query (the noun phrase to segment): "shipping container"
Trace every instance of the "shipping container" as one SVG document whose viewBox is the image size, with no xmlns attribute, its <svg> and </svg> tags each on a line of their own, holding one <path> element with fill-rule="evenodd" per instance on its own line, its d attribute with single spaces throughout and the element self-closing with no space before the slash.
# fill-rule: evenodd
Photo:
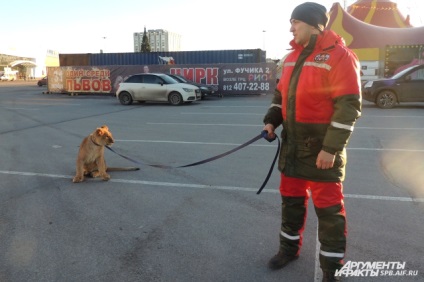
<svg viewBox="0 0 424 282">
<path fill-rule="evenodd" d="M 161 52 L 139 53 L 118 53 L 74 54 L 59 54 L 60 66 L 91 66 L 114 65 L 145 65 L 168 64 L 208 64 L 231 63 L 266 63 L 266 51 L 259 49 L 244 49 L 242 50 L 216 50 L 194 51 L 181 51 Z"/>
<path fill-rule="evenodd" d="M 90 55 L 92 55 L 88 53 L 86 54 L 59 54 L 59 60 L 60 66 L 90 66 Z"/>
</svg>

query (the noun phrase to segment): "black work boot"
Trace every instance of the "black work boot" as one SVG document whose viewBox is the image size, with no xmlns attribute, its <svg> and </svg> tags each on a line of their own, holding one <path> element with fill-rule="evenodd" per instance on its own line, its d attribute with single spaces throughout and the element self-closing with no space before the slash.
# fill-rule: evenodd
<svg viewBox="0 0 424 282">
<path fill-rule="evenodd" d="M 323 271 L 323 277 L 322 282 L 334 282 L 341 281 L 341 280 L 340 276 L 335 276 L 335 272 L 329 271 Z"/>
<path fill-rule="evenodd" d="M 284 267 L 291 262 L 297 259 L 299 257 L 297 256 L 292 256 L 284 254 L 282 251 L 279 251 L 276 255 L 272 257 L 268 263 L 268 267 L 273 270 L 277 270 L 282 268 Z"/>
</svg>

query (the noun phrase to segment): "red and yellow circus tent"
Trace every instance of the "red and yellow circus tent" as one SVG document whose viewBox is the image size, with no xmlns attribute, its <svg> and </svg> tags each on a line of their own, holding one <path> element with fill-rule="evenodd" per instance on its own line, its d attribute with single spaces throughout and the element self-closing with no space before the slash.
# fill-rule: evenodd
<svg viewBox="0 0 424 282">
<path fill-rule="evenodd" d="M 361 61 L 379 61 L 385 55 L 379 53 L 389 45 L 405 45 L 424 44 L 424 27 L 406 27 L 402 28 L 401 25 L 408 25 L 408 20 L 402 16 L 397 9 L 396 4 L 390 1 L 365 0 L 361 1 L 357 1 L 347 9 L 360 18 L 365 20 L 363 21 L 355 17 L 343 9 L 339 3 L 334 3 L 330 11 L 330 20 L 327 29 L 331 29 L 343 37 L 347 46 L 355 52 Z M 370 23 L 378 23 L 386 26 L 379 26 Z M 391 27 L 396 24 L 398 27 Z M 390 11 L 390 16 L 386 13 Z"/>
<path fill-rule="evenodd" d="M 396 28 L 405 28 L 412 27 L 409 21 L 409 16 L 405 17 L 402 14 L 397 8 L 397 4 L 392 2 L 388 0 L 359 0 L 348 7 L 347 12 L 354 17 L 359 20 L 369 24 L 383 27 Z"/>
</svg>

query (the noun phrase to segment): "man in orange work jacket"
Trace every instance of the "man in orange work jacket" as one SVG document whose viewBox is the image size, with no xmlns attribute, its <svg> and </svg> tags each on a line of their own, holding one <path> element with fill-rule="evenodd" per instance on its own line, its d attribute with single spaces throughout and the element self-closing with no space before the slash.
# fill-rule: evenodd
<svg viewBox="0 0 424 282">
<path fill-rule="evenodd" d="M 346 156 L 346 146 L 353 131 L 355 122 L 361 115 L 360 70 L 357 56 L 345 46 L 344 40 L 331 30 L 324 30 L 328 21 L 328 15 L 325 6 L 312 2 L 305 2 L 294 9 L 290 20 L 293 39 L 290 43 L 292 50 L 283 63 L 282 73 L 270 107 L 263 120 L 269 137 L 273 139 L 277 126 L 282 125 L 282 146 L 279 158 L 279 169 L 281 173 L 280 191 L 282 196 L 282 219 L 279 251 L 268 263 L 270 269 L 279 269 L 298 258 L 302 241 L 302 234 L 305 222 L 308 199 L 311 194 L 319 224 L 318 233 L 320 244 L 320 265 L 323 271 L 323 281 L 339 281 L 339 277 L 335 276 L 335 271 L 343 266 L 346 246 L 346 223 L 342 186 L 345 174 Z"/>
</svg>

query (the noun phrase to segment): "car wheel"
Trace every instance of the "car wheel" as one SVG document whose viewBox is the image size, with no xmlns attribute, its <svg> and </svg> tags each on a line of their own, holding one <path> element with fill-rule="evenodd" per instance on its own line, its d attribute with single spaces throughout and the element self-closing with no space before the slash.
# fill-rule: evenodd
<svg viewBox="0 0 424 282">
<path fill-rule="evenodd" d="M 394 107 L 397 102 L 397 98 L 395 93 L 391 91 L 385 90 L 384 90 L 377 95 L 376 102 L 375 102 L 378 107 L 384 109 L 389 109 Z"/>
<path fill-rule="evenodd" d="M 169 103 L 172 105 L 181 105 L 183 103 L 183 99 L 181 95 L 177 92 L 173 92 L 169 94 L 168 99 Z"/>
<path fill-rule="evenodd" d="M 122 105 L 131 105 L 133 101 L 132 96 L 127 92 L 123 92 L 119 94 L 119 100 Z"/>
</svg>

